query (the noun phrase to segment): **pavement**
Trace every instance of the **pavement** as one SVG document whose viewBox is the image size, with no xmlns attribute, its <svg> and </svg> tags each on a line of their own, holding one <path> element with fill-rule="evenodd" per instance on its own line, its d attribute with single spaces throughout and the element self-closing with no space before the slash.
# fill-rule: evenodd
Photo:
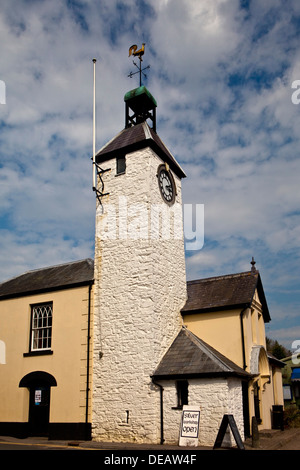
<svg viewBox="0 0 300 470">
<path fill-rule="evenodd" d="M 181 453 L 187 451 L 213 450 L 213 447 L 197 446 L 199 447 L 189 447 L 170 445 L 157 445 L 126 443 L 64 440 L 50 440 L 45 437 L 31 437 L 20 439 L 8 436 L 0 436 L 0 450 L 2 445 L 8 447 L 21 449 L 27 446 L 36 449 L 70 449 L 87 450 L 120 451 L 147 451 L 162 452 L 169 451 Z M 287 450 L 300 450 L 300 428 L 288 428 L 283 431 L 279 430 L 268 430 L 259 432 L 259 442 L 253 443 L 251 438 L 246 439 L 244 443 L 245 450 L 256 451 Z M 222 447 L 219 449 L 215 449 L 214 453 L 228 449 Z M 236 447 L 234 450 L 238 450 Z"/>
<path fill-rule="evenodd" d="M 257 445 L 253 446 L 252 440 L 251 438 L 247 439 L 244 443 L 246 450 L 263 450 L 267 451 L 276 450 L 300 450 L 300 428 L 287 428 L 282 431 L 280 430 L 267 430 L 259 432 L 259 439 Z"/>
</svg>

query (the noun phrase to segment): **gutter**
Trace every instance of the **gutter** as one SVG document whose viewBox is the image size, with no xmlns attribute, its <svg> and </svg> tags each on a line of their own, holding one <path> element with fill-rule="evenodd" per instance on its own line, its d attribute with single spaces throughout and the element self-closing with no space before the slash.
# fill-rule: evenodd
<svg viewBox="0 0 300 470">
<path fill-rule="evenodd" d="M 88 284 L 89 281 L 85 281 L 81 282 L 58 286 L 44 287 L 44 288 L 26 291 L 23 291 L 12 293 L 3 294 L 2 296 L 0 293 L 0 301 L 5 300 L 17 298 L 21 297 L 25 297 L 35 295 L 47 293 L 64 290 L 77 288 L 79 287 L 83 287 Z"/>
<path fill-rule="evenodd" d="M 90 389 L 89 385 L 90 373 L 90 343 L 91 337 L 90 333 L 91 319 L 91 294 L 93 282 L 92 281 L 89 285 L 88 296 L 88 318 L 87 339 L 87 365 L 86 386 L 86 406 L 85 427 L 85 432 L 86 436 L 85 436 L 87 440 L 90 439 L 90 431 L 88 425 L 88 419 L 89 399 L 89 395 Z"/>
<path fill-rule="evenodd" d="M 163 445 L 164 441 L 164 429 L 163 410 L 163 389 L 162 385 L 155 381 L 152 376 L 152 383 L 160 388 L 160 444 Z"/>
<path fill-rule="evenodd" d="M 245 346 L 244 329 L 243 322 L 243 318 L 244 312 L 249 308 L 248 306 L 244 308 L 243 309 L 240 314 L 241 333 L 242 345 L 243 364 L 243 368 L 246 372 L 247 365 L 246 363 Z"/>
</svg>

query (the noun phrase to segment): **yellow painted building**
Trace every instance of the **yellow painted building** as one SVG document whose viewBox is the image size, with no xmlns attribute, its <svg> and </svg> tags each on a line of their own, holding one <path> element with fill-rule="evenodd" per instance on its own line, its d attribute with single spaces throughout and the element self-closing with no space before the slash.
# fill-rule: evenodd
<svg viewBox="0 0 300 470">
<path fill-rule="evenodd" d="M 0 338 L 2 346 L 2 355 L 0 359 L 0 434 L 11 434 L 19 436 L 36 435 L 47 435 L 55 437 L 84 438 L 90 435 L 91 398 L 90 394 L 91 366 L 92 305 L 93 299 L 93 260 L 85 260 L 28 272 L 0 285 Z"/>
<path fill-rule="evenodd" d="M 93 342 L 94 268 L 93 260 L 89 259 L 32 271 L 0 284 L 0 435 L 44 435 L 58 439 L 90 439 L 92 426 L 92 379 L 93 375 L 92 346 Z M 271 320 L 259 272 L 253 269 L 248 272 L 187 282 L 188 299 L 181 313 L 184 327 L 209 347 L 208 357 L 213 356 L 221 365 L 223 361 L 229 373 L 240 378 L 243 404 L 244 436 L 251 435 L 252 416 L 256 417 L 260 430 L 274 427 L 273 417 L 275 408 L 283 406 L 282 376 L 281 371 L 283 364 L 268 354 L 266 350 L 265 324 Z M 200 355 L 197 366 L 197 378 L 205 377 L 211 380 L 211 391 L 215 386 L 214 381 L 223 375 L 202 369 Z M 190 396 L 199 385 L 194 376 L 182 371 L 181 380 L 186 376 Z M 164 413 L 169 413 L 165 403 Z M 187 367 L 196 365 L 186 363 Z M 199 396 L 200 404 L 203 397 Z M 171 383 L 168 379 L 168 389 Z"/>
<path fill-rule="evenodd" d="M 253 263 L 252 270 L 248 272 L 193 281 L 188 282 L 188 300 L 182 312 L 184 324 L 188 329 L 237 365 L 250 374 L 248 383 L 244 382 L 243 397 L 245 436 L 249 435 L 251 431 L 252 416 L 256 417 L 259 429 L 270 429 L 274 424 L 274 416 L 283 405 L 282 371 L 283 364 L 267 353 L 266 344 L 265 324 L 271 320 L 259 272 L 255 268 Z"/>
</svg>

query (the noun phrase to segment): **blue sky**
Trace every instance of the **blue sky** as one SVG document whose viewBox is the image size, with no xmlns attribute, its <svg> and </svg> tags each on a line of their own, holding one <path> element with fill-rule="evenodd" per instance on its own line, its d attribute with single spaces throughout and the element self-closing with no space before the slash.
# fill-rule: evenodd
<svg viewBox="0 0 300 470">
<path fill-rule="evenodd" d="M 138 85 L 137 77 L 130 79 L 127 74 L 134 68 L 127 54 L 130 45 L 146 43 L 145 65 L 151 64 L 145 83 L 157 101 L 157 132 L 185 170 L 187 177 L 183 183 L 183 203 L 205 204 L 205 245 L 200 251 L 187 253 L 187 278 L 192 279 L 249 270 L 252 255 L 261 274 L 272 320 L 267 327 L 267 335 L 290 348 L 294 340 L 300 339 L 300 272 L 299 251 L 300 229 L 299 152 L 300 105 L 292 103 L 292 83 L 300 78 L 300 2 L 296 0 L 124 0 L 40 1 L 34 0 L 2 0 L 0 10 L 0 79 L 6 83 L 6 104 L 0 104 L 0 282 L 30 269 L 93 256 L 94 238 L 95 196 L 91 189 L 92 117 L 92 58 L 97 57 L 97 148 L 101 147 L 124 127 L 124 93 Z"/>
</svg>

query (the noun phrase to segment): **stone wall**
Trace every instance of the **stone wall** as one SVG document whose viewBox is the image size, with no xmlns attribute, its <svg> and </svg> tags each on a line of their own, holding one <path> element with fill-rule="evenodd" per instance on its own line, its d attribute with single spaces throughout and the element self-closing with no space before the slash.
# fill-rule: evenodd
<svg viewBox="0 0 300 470">
<path fill-rule="evenodd" d="M 103 198 L 103 210 L 99 205 L 96 217 L 95 268 L 95 289 L 93 377 L 93 439 L 100 440 L 149 442 L 160 442 L 160 390 L 152 384 L 151 376 L 162 357 L 180 330 L 182 322 L 180 312 L 186 300 L 186 286 L 180 179 L 176 178 L 177 194 L 175 206 L 169 207 L 163 201 L 159 192 L 157 177 L 157 166 L 163 162 L 149 148 L 126 155 L 126 174 L 116 176 L 116 160 L 112 159 L 102 164 L 102 168 L 111 168 L 104 176 L 105 191 L 110 195 Z M 151 232 L 151 218 L 156 210 L 166 211 L 171 218 L 175 208 L 176 227 L 171 226 L 169 238 L 163 230 Z"/>
<path fill-rule="evenodd" d="M 224 414 L 232 414 L 236 422 L 242 440 L 244 440 L 243 413 L 242 392 L 241 381 L 233 378 L 205 378 L 201 379 L 189 379 L 189 405 L 200 406 L 200 414 L 199 445 L 208 446 L 213 446 Z M 176 386 L 174 381 L 165 381 L 160 382 L 164 389 L 163 395 L 164 399 L 164 435 L 165 443 L 177 445 L 179 440 L 179 436 L 182 410 L 174 409 L 177 404 Z M 235 445 L 235 441 L 230 430 L 224 438 L 224 445 Z"/>
</svg>

